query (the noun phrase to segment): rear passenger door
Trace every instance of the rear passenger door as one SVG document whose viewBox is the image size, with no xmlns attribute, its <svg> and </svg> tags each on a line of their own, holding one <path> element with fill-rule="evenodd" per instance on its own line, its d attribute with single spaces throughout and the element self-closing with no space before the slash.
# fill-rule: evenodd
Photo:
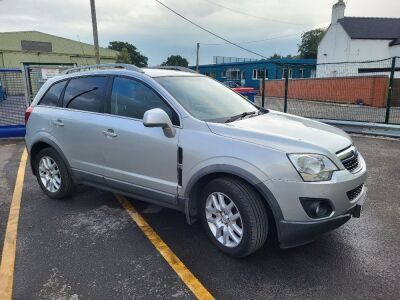
<svg viewBox="0 0 400 300">
<path fill-rule="evenodd" d="M 76 175 L 83 175 L 91 181 L 103 182 L 105 160 L 101 147 L 104 136 L 102 132 L 103 127 L 103 115 L 106 96 L 110 77 L 106 76 L 88 76 L 84 77 L 73 78 L 69 81 L 64 91 L 61 104 L 62 108 L 57 115 L 54 115 L 52 125 L 63 151 Z"/>
<path fill-rule="evenodd" d="M 104 137 L 104 146 L 107 169 L 106 170 L 106 179 L 111 186 L 153 199 L 162 199 L 163 204 L 175 204 L 178 183 L 177 174 L 177 158 L 179 130 L 180 121 L 177 113 L 149 86 L 140 81 L 125 77 L 114 77 L 110 99 L 109 114 L 105 116 L 103 128 L 114 135 Z M 176 128 L 176 135 L 172 138 L 167 138 L 161 128 L 150 128 L 144 127 L 142 119 L 145 112 L 154 108 L 160 108 L 167 112 Z"/>
</svg>

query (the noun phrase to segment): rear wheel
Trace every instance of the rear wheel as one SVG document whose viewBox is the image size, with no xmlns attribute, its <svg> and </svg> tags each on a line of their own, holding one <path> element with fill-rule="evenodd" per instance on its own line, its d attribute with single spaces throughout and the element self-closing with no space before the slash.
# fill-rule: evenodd
<svg viewBox="0 0 400 300">
<path fill-rule="evenodd" d="M 38 153 L 35 159 L 35 166 L 36 176 L 39 184 L 41 188 L 46 195 L 51 198 L 58 199 L 64 198 L 72 194 L 74 187 L 71 176 L 65 163 L 58 153 L 54 149 L 50 148 L 45 148 Z"/>
<path fill-rule="evenodd" d="M 201 214 L 203 225 L 208 235 L 213 242 L 219 249 L 228 254 L 235 257 L 244 257 L 254 252 L 263 246 L 267 238 L 268 232 L 268 220 L 267 213 L 261 199 L 251 186 L 246 183 L 234 178 L 225 177 L 215 179 L 208 183 L 203 191 Z"/>
</svg>

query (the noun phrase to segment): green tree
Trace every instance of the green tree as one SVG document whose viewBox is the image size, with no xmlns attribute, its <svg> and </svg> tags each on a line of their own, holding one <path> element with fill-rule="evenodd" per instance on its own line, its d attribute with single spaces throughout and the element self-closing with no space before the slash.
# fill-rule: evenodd
<svg viewBox="0 0 400 300">
<path fill-rule="evenodd" d="M 279 59 L 283 58 L 282 55 L 275 53 L 271 56 L 270 55 L 270 59 Z"/>
<path fill-rule="evenodd" d="M 308 31 L 302 34 L 301 38 L 301 42 L 298 46 L 298 51 L 300 59 L 301 58 L 317 58 L 317 54 L 318 48 L 319 43 L 323 37 L 325 30 L 320 28 Z"/>
<path fill-rule="evenodd" d="M 110 41 L 109 44 L 108 48 L 117 51 L 122 52 L 123 48 L 126 48 L 129 55 L 130 61 L 130 62 L 138 67 L 147 67 L 148 63 L 148 58 L 140 53 L 134 45 L 126 42 L 118 41 Z M 120 54 L 118 57 L 121 57 L 121 52 Z"/>
<path fill-rule="evenodd" d="M 130 55 L 127 48 L 124 47 L 119 53 L 117 57 L 116 63 L 122 63 L 131 64 L 132 62 Z"/>
<path fill-rule="evenodd" d="M 179 55 L 172 55 L 168 57 L 166 61 L 161 64 L 161 66 L 175 66 L 188 67 L 189 63 L 187 59 Z"/>
</svg>

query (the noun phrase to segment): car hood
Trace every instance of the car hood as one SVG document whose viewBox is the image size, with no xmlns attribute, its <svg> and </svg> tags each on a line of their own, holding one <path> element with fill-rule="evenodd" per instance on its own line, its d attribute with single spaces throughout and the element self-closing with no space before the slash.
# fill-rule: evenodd
<svg viewBox="0 0 400 300">
<path fill-rule="evenodd" d="M 208 123 L 210 130 L 216 134 L 249 142 L 276 149 L 287 153 L 302 152 L 312 152 L 321 153 L 328 152 L 333 154 L 351 145 L 353 140 L 342 130 L 326 124 L 308 119 L 288 114 L 272 111 L 267 113 L 262 115 L 224 124 L 216 123 Z"/>
</svg>

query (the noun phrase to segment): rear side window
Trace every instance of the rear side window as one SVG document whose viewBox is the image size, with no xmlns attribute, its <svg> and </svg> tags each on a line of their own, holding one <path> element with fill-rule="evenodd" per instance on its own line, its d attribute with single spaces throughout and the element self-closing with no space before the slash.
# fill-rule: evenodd
<svg viewBox="0 0 400 300">
<path fill-rule="evenodd" d="M 57 106 L 59 99 L 64 88 L 66 84 L 66 81 L 62 81 L 55 84 L 54 83 L 46 93 L 40 102 L 39 105 L 52 106 Z"/>
<path fill-rule="evenodd" d="M 104 108 L 104 101 L 107 89 L 108 77 L 92 76 L 94 77 L 87 77 L 71 79 L 69 82 L 64 94 L 63 107 L 73 109 L 92 112 L 103 112 Z"/>
</svg>

